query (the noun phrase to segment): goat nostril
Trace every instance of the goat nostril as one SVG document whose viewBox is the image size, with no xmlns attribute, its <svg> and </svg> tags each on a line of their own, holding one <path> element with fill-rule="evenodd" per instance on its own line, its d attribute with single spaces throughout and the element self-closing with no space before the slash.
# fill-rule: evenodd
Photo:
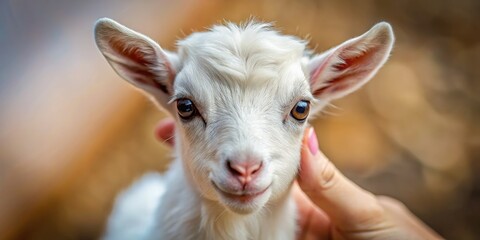
<svg viewBox="0 0 480 240">
<path fill-rule="evenodd" d="M 261 170 L 263 166 L 263 162 L 254 163 L 250 162 L 251 163 L 245 163 L 235 164 L 233 161 L 227 160 L 226 163 L 228 171 L 234 176 L 239 177 L 245 177 L 249 179 L 255 175 Z"/>
<path fill-rule="evenodd" d="M 230 160 L 227 160 L 227 167 L 230 172 L 234 175 L 241 176 L 239 175 L 244 175 L 245 173 L 244 169 L 240 168 L 237 165 L 236 167 L 232 166 L 232 164 Z M 242 170 L 244 171 L 241 171 Z"/>
<path fill-rule="evenodd" d="M 262 168 L 263 162 L 260 162 L 260 163 L 254 166 L 251 172 L 252 175 L 256 173 Z"/>
</svg>

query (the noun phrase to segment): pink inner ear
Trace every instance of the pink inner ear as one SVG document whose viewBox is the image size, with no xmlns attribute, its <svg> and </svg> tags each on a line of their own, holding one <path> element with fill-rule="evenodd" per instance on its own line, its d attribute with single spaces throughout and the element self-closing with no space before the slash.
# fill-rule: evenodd
<svg viewBox="0 0 480 240">
<path fill-rule="evenodd" d="M 126 44 L 124 39 L 122 39 L 115 37 L 113 37 L 109 39 L 109 46 L 118 54 L 125 57 L 130 60 L 140 65 L 147 66 L 145 65 L 152 64 L 152 62 L 147 60 L 147 58 L 145 58 L 145 53 L 141 51 L 139 47 L 128 46 L 128 44 Z"/>
<path fill-rule="evenodd" d="M 380 49 L 380 47 L 376 47 L 370 46 L 366 50 L 351 49 L 355 46 L 351 46 L 343 50 L 339 55 L 343 62 L 344 63 L 338 63 L 331 66 L 338 72 L 346 70 L 350 72 L 359 69 L 362 71 L 368 71 L 373 70 L 376 62 L 376 55 Z M 350 51 L 357 51 L 355 52 L 361 51 L 357 55 L 349 57 L 341 56 Z"/>
<path fill-rule="evenodd" d="M 316 90 L 313 93 L 314 96 L 319 96 L 319 95 L 337 91 L 339 91 L 347 89 L 347 88 L 351 85 L 343 83 L 345 82 L 345 77 L 338 77 L 340 78 L 335 78 L 325 83 L 329 85 L 327 85 Z"/>
<path fill-rule="evenodd" d="M 328 65 L 328 64 L 331 60 L 333 58 L 334 54 L 330 54 L 325 60 L 323 60 L 321 64 L 310 73 L 310 81 L 312 86 L 316 84 L 319 80 L 319 76 L 324 70 Z"/>
<path fill-rule="evenodd" d="M 122 56 L 133 63 L 128 63 L 114 59 L 109 59 L 113 62 L 122 67 L 126 74 L 129 74 L 133 80 L 142 84 L 151 86 L 160 90 L 168 94 L 169 90 L 166 85 L 156 80 L 165 76 L 160 76 L 153 68 L 155 65 L 159 65 L 159 69 L 163 67 L 168 73 L 166 74 L 168 79 L 166 79 L 169 83 L 173 83 L 175 73 L 173 71 L 167 59 L 155 61 L 155 63 L 151 60 L 158 56 L 149 56 L 146 54 L 155 54 L 155 50 L 150 49 L 151 53 L 147 53 L 138 46 L 129 46 L 122 40 L 114 37 L 109 40 L 109 45 L 113 51 L 115 51 L 118 55 Z M 151 48 L 148 44 L 146 47 Z"/>
<path fill-rule="evenodd" d="M 313 94 L 318 96 L 319 95 L 334 92 L 339 92 L 347 89 L 358 83 L 375 68 L 376 56 L 375 56 L 379 49 L 378 47 L 373 47 L 360 52 L 356 55 L 348 57 L 345 56 L 348 51 L 359 51 L 351 46 L 344 49 L 341 49 L 341 51 L 337 56 L 342 59 L 342 62 L 330 63 L 335 53 L 330 55 L 315 71 L 312 77 L 316 81 L 322 82 L 325 86 L 315 90 Z M 333 72 L 328 75 L 334 75 L 329 79 L 321 79 L 322 72 L 330 68 Z"/>
</svg>

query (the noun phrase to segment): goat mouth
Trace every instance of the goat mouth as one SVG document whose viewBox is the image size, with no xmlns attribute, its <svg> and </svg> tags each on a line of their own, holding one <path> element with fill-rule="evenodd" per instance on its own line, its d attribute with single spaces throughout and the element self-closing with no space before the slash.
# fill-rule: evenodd
<svg viewBox="0 0 480 240">
<path fill-rule="evenodd" d="M 230 193 L 223 190 L 216 185 L 215 182 L 212 181 L 212 183 L 214 187 L 220 194 L 229 199 L 237 201 L 243 203 L 247 203 L 252 201 L 256 198 L 260 196 L 266 192 L 270 187 L 270 185 L 267 186 L 267 187 L 260 191 L 252 193 L 251 192 L 238 194 Z"/>
</svg>

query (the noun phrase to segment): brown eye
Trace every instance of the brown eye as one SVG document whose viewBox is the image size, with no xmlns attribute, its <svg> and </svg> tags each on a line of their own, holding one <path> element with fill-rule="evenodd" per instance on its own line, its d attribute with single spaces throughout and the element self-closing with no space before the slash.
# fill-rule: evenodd
<svg viewBox="0 0 480 240">
<path fill-rule="evenodd" d="M 295 119 L 301 122 L 306 121 L 304 120 L 308 117 L 309 111 L 310 106 L 309 108 L 310 103 L 307 101 L 302 100 L 296 103 L 296 104 L 291 111 L 291 116 Z"/>
<path fill-rule="evenodd" d="M 196 112 L 196 110 L 195 106 L 191 100 L 189 99 L 180 99 L 178 100 L 177 101 L 177 107 L 178 113 L 181 118 L 185 120 L 188 120 L 195 116 Z"/>
</svg>

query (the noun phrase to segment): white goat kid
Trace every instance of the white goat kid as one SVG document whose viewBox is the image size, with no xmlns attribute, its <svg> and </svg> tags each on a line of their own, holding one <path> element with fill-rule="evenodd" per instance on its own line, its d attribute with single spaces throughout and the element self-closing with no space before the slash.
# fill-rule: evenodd
<svg viewBox="0 0 480 240">
<path fill-rule="evenodd" d="M 223 26 L 215 26 L 206 32 L 196 33 L 178 42 L 178 53 L 167 52 L 152 40 L 109 19 L 100 19 L 95 25 L 95 37 L 97 45 L 114 70 L 123 78 L 146 93 L 155 102 L 176 118 L 175 151 L 177 157 L 164 179 L 165 194 L 152 198 L 156 209 L 144 217 L 141 211 L 128 211 L 125 226 L 115 230 L 118 214 L 113 214 L 106 238 L 130 238 L 129 231 L 135 223 L 127 220 L 142 218 L 149 219 L 134 238 L 166 239 L 295 239 L 296 212 L 294 203 L 288 193 L 298 170 L 302 135 L 310 112 L 317 112 L 331 100 L 341 97 L 357 89 L 370 79 L 386 61 L 390 53 L 394 39 L 390 24 L 380 23 L 364 34 L 348 41 L 320 55 L 309 55 L 305 42 L 294 37 L 281 35 L 268 24 L 251 22 L 241 26 L 228 23 Z M 128 207 L 146 205 L 143 201 L 125 203 Z"/>
</svg>

